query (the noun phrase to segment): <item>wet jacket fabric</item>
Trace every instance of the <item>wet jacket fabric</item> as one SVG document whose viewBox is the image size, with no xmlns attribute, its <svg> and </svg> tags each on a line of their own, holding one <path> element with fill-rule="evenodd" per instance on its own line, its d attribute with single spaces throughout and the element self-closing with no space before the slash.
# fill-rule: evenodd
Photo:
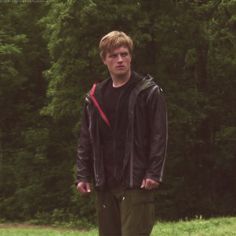
<svg viewBox="0 0 236 236">
<path fill-rule="evenodd" d="M 139 188 L 144 177 L 149 178 L 157 181 L 162 182 L 163 178 L 163 173 L 166 155 L 167 141 L 167 116 L 165 100 L 161 88 L 154 82 L 153 78 L 149 75 L 143 77 L 134 72 L 132 73 L 136 80 L 129 96 L 128 107 L 127 134 L 126 132 L 123 163 L 121 171 L 123 174 L 123 186 L 126 188 Z M 102 109 L 102 88 L 107 83 L 107 79 L 93 86 L 93 92 L 94 96 L 90 93 L 86 96 L 84 108 L 81 121 L 80 136 L 77 152 L 77 181 L 94 182 L 96 189 L 104 189 L 106 181 L 104 172 L 103 149 L 100 137 L 99 124 L 106 121 L 107 118 L 105 113 Z"/>
</svg>

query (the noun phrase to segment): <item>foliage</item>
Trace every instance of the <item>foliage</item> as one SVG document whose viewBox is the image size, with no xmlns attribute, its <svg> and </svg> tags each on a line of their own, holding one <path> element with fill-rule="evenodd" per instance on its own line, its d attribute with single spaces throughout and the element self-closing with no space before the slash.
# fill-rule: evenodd
<svg viewBox="0 0 236 236">
<path fill-rule="evenodd" d="M 1 110 L 0 125 L 0 197 L 0 214 L 6 218 L 13 219 L 31 217 L 40 205 L 41 199 L 36 197 L 43 194 L 42 175 L 46 173 L 42 169 L 47 163 L 46 151 L 48 140 L 48 132 L 45 119 L 38 114 L 45 101 L 45 96 L 46 84 L 42 77 L 42 72 L 48 64 L 46 45 L 40 36 L 41 29 L 37 24 L 37 20 L 41 15 L 43 10 L 39 5 L 23 4 L 13 4 L 14 8 L 9 4 L 1 4 L 2 11 L 0 18 L 1 30 L 0 53 L 1 60 L 0 69 L 1 74 L 0 85 L 0 106 Z M 35 9 L 36 13 L 32 14 Z"/>
<path fill-rule="evenodd" d="M 133 0 L 129 1 L 103 0 L 72 0 L 68 1 L 46 1 L 27 3 L 0 3 L 1 12 L 0 17 L 0 107 L 1 111 L 0 122 L 0 217 L 10 220 L 27 220 L 34 219 L 38 221 L 45 219 L 58 221 L 76 217 L 95 224 L 94 196 L 87 200 L 79 196 L 74 187 L 76 147 L 80 124 L 79 120 L 84 96 L 94 82 L 107 77 L 107 72 L 101 62 L 98 51 L 98 42 L 103 35 L 112 30 L 121 30 L 127 33 L 134 39 L 135 47 L 133 58 L 133 68 L 139 72 L 151 74 L 165 91 L 168 106 L 169 120 L 169 149 L 164 183 L 156 195 L 157 218 L 166 219 L 175 219 L 200 215 L 209 216 L 230 215 L 235 214 L 235 205 L 236 191 L 234 187 L 236 179 L 234 168 L 236 164 L 235 151 L 236 130 L 235 123 L 235 115 L 236 35 L 236 2 L 232 0 L 196 1 L 174 0 Z"/>
</svg>

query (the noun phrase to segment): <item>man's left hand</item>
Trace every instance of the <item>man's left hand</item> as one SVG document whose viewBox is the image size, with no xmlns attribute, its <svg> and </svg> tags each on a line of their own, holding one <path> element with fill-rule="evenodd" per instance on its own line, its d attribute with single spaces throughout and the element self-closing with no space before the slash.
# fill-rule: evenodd
<svg viewBox="0 0 236 236">
<path fill-rule="evenodd" d="M 154 180 L 149 178 L 145 178 L 145 180 L 144 178 L 141 185 L 141 189 L 142 188 L 149 190 L 155 189 L 159 187 L 160 183 Z"/>
</svg>

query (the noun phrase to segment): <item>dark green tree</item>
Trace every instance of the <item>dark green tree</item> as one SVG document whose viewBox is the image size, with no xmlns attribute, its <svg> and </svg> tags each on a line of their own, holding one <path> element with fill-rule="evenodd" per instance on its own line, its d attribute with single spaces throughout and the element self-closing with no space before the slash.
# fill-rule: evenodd
<svg viewBox="0 0 236 236">
<path fill-rule="evenodd" d="M 122 30 L 134 38 L 135 48 L 133 59 L 133 68 L 143 74 L 150 73 L 164 90 L 168 104 L 169 122 L 169 147 L 165 181 L 156 195 L 157 205 L 157 216 L 164 219 L 174 219 L 186 217 L 234 214 L 236 193 L 234 187 L 236 176 L 234 172 L 236 131 L 235 122 L 235 84 L 236 6 L 233 0 L 178 1 L 168 0 L 133 0 L 129 1 L 103 0 L 71 0 L 69 1 L 47 1 L 39 3 L 6 3 L 1 5 L 0 26 L 0 107 L 1 111 L 0 122 L 0 217 L 11 219 L 26 219 L 43 216 L 48 220 L 57 218 L 64 221 L 71 215 L 94 222 L 95 214 L 92 197 L 89 202 L 80 197 L 74 187 L 76 150 L 80 121 L 80 115 L 84 97 L 94 82 L 107 78 L 108 74 L 99 57 L 98 42 L 103 35 L 113 30 Z"/>
<path fill-rule="evenodd" d="M 42 177 L 45 169 L 43 169 L 47 162 L 46 157 L 48 138 L 47 121 L 39 115 L 41 107 L 44 105 L 45 99 L 46 83 L 42 76 L 42 73 L 48 65 L 48 55 L 46 45 L 41 36 L 42 29 L 37 23 L 41 16 L 42 12 L 45 12 L 41 5 L 12 3 L 10 4 L 1 4 L 1 15 L 0 19 L 1 29 L 0 56 L 1 57 L 0 72 L 1 76 L 0 81 L 0 105 L 1 109 L 0 128 L 1 173 L 0 184 L 1 188 L 0 197 L 1 201 L 0 206 L 0 217 L 11 219 L 25 219 L 30 217 L 38 211 L 42 207 L 41 200 L 38 196 L 43 195 L 43 184 Z"/>
</svg>

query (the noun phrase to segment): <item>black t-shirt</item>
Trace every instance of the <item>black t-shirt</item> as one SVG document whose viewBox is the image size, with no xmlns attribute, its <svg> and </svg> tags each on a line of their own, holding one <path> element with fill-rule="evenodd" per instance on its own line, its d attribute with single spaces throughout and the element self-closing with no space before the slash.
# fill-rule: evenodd
<svg viewBox="0 0 236 236">
<path fill-rule="evenodd" d="M 106 185 L 110 188 L 118 186 L 122 184 L 123 170 L 123 163 L 125 152 L 125 146 L 126 136 L 128 125 L 128 104 L 129 96 L 131 91 L 134 86 L 135 79 L 131 76 L 130 80 L 122 86 L 115 89 L 112 84 L 112 79 L 103 87 L 102 94 L 102 102 L 104 110 L 110 122 L 111 126 L 112 127 L 108 127 L 105 122 L 101 119 L 100 132 L 103 149 L 103 156 L 104 166 L 106 181 Z"/>
</svg>

